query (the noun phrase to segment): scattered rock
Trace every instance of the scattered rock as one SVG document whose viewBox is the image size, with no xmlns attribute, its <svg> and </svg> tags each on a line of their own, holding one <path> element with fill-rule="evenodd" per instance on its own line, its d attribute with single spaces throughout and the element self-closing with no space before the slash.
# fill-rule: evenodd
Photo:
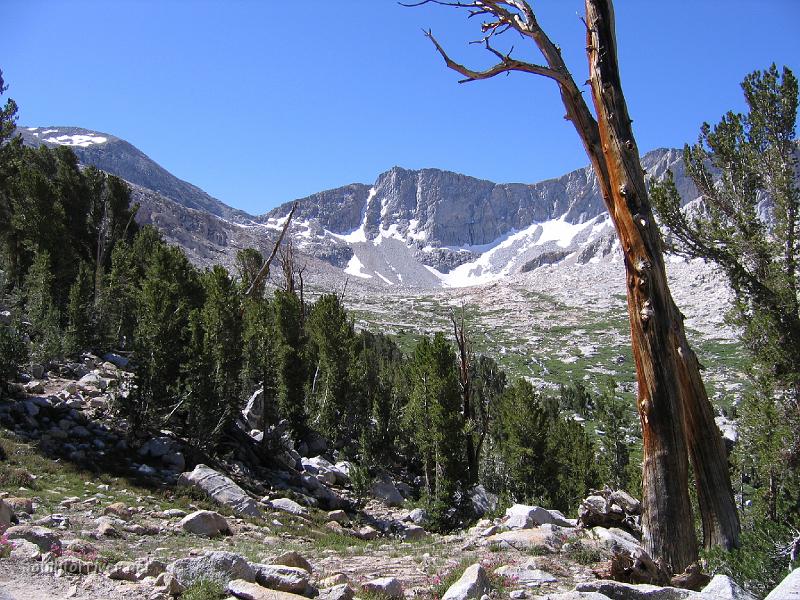
<svg viewBox="0 0 800 600">
<path fill-rule="evenodd" d="M 378 594 L 382 595 L 386 597 L 401 600 L 404 598 L 403 586 L 399 580 L 393 577 L 385 577 L 374 579 L 367 582 L 362 585 L 362 589 L 367 593 Z"/>
<path fill-rule="evenodd" d="M 5 533 L 8 540 L 24 539 L 34 544 L 39 548 L 41 552 L 48 552 L 55 548 L 59 550 L 62 548 L 61 540 L 56 532 L 45 527 L 30 525 L 20 525 L 8 528 Z"/>
<path fill-rule="evenodd" d="M 14 558 L 22 560 L 39 560 L 42 555 L 40 548 L 35 544 L 24 539 L 14 541 L 10 554 L 11 558 Z"/>
<path fill-rule="evenodd" d="M 373 482 L 370 490 L 373 497 L 379 500 L 388 506 L 402 506 L 404 502 L 404 499 L 394 484 L 388 476 L 385 476 Z"/>
<path fill-rule="evenodd" d="M 226 535 L 232 533 L 227 521 L 223 516 L 216 512 L 204 510 L 199 510 L 188 515 L 181 520 L 179 524 L 186 532 L 212 537 L 221 534 Z"/>
<path fill-rule="evenodd" d="M 791 572 L 773 591 L 768 594 L 765 600 L 795 600 L 800 597 L 800 567 Z"/>
<path fill-rule="evenodd" d="M 2 505 L 3 501 L 10 508 L 13 513 L 20 513 L 33 514 L 34 510 L 32 500 L 28 498 L 14 497 L 6 497 L 0 501 L 0 522 L 3 522 L 3 512 Z"/>
<path fill-rule="evenodd" d="M 355 594 L 353 589 L 349 584 L 346 583 L 334 586 L 320 593 L 319 600 L 353 600 Z"/>
<path fill-rule="evenodd" d="M 483 485 L 477 485 L 469 493 L 473 511 L 478 516 L 482 516 L 488 513 L 491 513 L 497 510 L 499 501 L 498 496 L 487 491 Z"/>
<path fill-rule="evenodd" d="M 168 566 L 167 572 L 175 576 L 180 584 L 187 587 L 200 578 L 210 579 L 224 583 L 238 579 L 250 582 L 255 582 L 255 570 L 246 559 L 236 553 L 221 551 L 215 551 L 199 557 L 179 559 Z"/>
<path fill-rule="evenodd" d="M 280 498 L 269 501 L 271 507 L 282 511 L 297 515 L 306 515 L 309 513 L 307 509 L 291 499 L 285 498 Z"/>
<path fill-rule="evenodd" d="M 14 520 L 14 514 L 13 510 L 10 505 L 6 503 L 4 499 L 0 499 L 0 526 L 6 527 L 11 525 Z"/>
<path fill-rule="evenodd" d="M 277 565 L 281 565 L 303 569 L 309 574 L 313 572 L 311 564 L 300 554 L 294 551 L 290 551 L 279 556 L 272 562 Z"/>
<path fill-rule="evenodd" d="M 549 511 L 541 507 L 516 504 L 506 510 L 506 517 L 505 526 L 509 529 L 527 529 L 546 524 L 556 525 L 556 521 Z"/>
<path fill-rule="evenodd" d="M 302 595 L 310 595 L 309 575 L 308 571 L 301 568 L 279 565 L 253 564 L 256 574 L 256 582 L 261 585 L 270 589 Z"/>
<path fill-rule="evenodd" d="M 202 464 L 198 464 L 193 471 L 181 474 L 178 480 L 178 485 L 192 486 L 202 490 L 210 496 L 213 500 L 222 505 L 228 507 L 236 513 L 254 517 L 263 517 L 262 513 L 254 499 L 228 477 Z"/>
<path fill-rule="evenodd" d="M 132 581 L 130 582 L 138 581 L 139 578 L 137 574 L 137 565 L 131 561 L 120 561 L 108 567 L 107 576 L 113 580 Z"/>
<path fill-rule="evenodd" d="M 167 566 L 164 562 L 156 559 L 149 558 L 143 562 L 145 563 L 140 564 L 136 574 L 139 579 L 143 579 L 147 577 L 156 577 L 166 572 Z"/>
<path fill-rule="evenodd" d="M 703 589 L 698 598 L 704 600 L 757 600 L 754 596 L 742 588 L 734 581 L 725 575 L 719 574 L 712 578 L 710 582 Z"/>
<path fill-rule="evenodd" d="M 487 575 L 483 567 L 479 564 L 473 564 L 464 571 L 459 580 L 449 587 L 443 596 L 441 600 L 479 600 L 484 594 L 488 594 L 491 590 Z"/>
<path fill-rule="evenodd" d="M 227 582 L 226 591 L 241 600 L 303 600 L 305 597 L 294 594 L 267 589 L 257 584 L 249 582 L 245 580 L 238 579 Z"/>
<path fill-rule="evenodd" d="M 576 586 L 575 591 L 584 592 L 595 592 L 617 600 L 682 600 L 695 597 L 697 593 L 690 590 L 671 587 L 662 587 L 645 584 L 631 584 L 608 580 L 600 580 L 581 583 Z"/>
<path fill-rule="evenodd" d="M 537 586 L 546 583 L 554 583 L 558 579 L 550 573 L 537 568 L 535 561 L 531 560 L 521 565 L 508 566 L 510 565 L 500 567 L 493 572 L 498 575 L 511 580 L 520 585 L 532 585 Z"/>
</svg>

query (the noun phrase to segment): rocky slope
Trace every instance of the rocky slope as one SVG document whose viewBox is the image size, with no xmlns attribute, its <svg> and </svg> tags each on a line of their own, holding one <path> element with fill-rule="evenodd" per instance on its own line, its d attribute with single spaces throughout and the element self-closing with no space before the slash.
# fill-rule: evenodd
<svg viewBox="0 0 800 600">
<path fill-rule="evenodd" d="M 389 474 L 375 481 L 366 505 L 358 506 L 348 475 L 351 464 L 337 461 L 337 452 L 305 444 L 302 455 L 286 445 L 288 464 L 253 464 L 237 453 L 208 467 L 167 431 L 153 437 L 129 438 L 114 405 L 130 385 L 123 357 L 84 355 L 81 361 L 27 374 L 15 398 L 1 401 L 0 522 L 0 597 L 6 599 L 167 600 L 193 588 L 197 592 L 200 579 L 214 579 L 232 597 L 241 599 L 298 600 L 316 596 L 323 600 L 363 598 L 444 598 L 448 600 L 612 598 L 753 599 L 726 577 L 665 578 L 640 546 L 639 503 L 624 492 L 604 490 L 585 499 L 574 520 L 542 507 L 518 505 L 447 536 L 428 532 L 425 510 L 414 509 L 408 486 Z M 472 496 L 476 508 L 491 510 L 494 498 L 479 489 Z M 796 586 L 800 573 L 796 572 L 785 583 Z M 243 419 L 242 435 L 250 435 Z M 609 580 L 610 575 L 630 583 Z"/>
</svg>

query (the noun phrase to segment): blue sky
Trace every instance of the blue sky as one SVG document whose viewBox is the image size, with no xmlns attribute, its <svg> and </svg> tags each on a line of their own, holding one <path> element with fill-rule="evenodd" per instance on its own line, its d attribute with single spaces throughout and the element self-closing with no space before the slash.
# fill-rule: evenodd
<svg viewBox="0 0 800 600">
<path fill-rule="evenodd" d="M 500 182 L 531 182 L 559 175 L 588 163 L 576 134 L 565 120 L 555 83 L 523 74 L 460 85 L 456 74 L 447 70 L 420 29 L 429 27 L 456 59 L 481 67 L 490 64 L 485 52 L 465 42 L 478 37 L 477 22 L 467 22 L 459 11 L 442 7 L 402 8 L 392 0 L 219 1 L 159 0 L 68 1 L 4 0 L 0 68 L 20 109 L 20 125 L 79 125 L 125 138 L 172 172 L 235 207 L 259 214 L 279 203 L 352 182 L 370 183 L 391 166 L 443 168 Z M 800 73 L 800 0 L 617 0 L 617 29 L 623 84 L 641 151 L 693 141 L 703 120 L 715 122 L 727 109 L 743 109 L 739 84 L 745 74 L 775 62 Z M 542 0 L 534 3 L 541 25 L 560 46 L 577 82 L 586 80 L 581 0 Z M 529 45 L 513 39 L 520 58 L 536 59 Z"/>
</svg>

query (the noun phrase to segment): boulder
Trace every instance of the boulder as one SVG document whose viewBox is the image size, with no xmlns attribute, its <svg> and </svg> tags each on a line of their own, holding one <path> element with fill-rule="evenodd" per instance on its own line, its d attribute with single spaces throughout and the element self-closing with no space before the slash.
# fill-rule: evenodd
<svg viewBox="0 0 800 600">
<path fill-rule="evenodd" d="M 127 368 L 130 362 L 129 359 L 118 354 L 109 352 L 103 355 L 102 359 L 118 368 L 122 368 L 123 369 Z"/>
<path fill-rule="evenodd" d="M 269 503 L 272 508 L 295 515 L 307 515 L 308 511 L 307 509 L 291 499 L 285 498 L 280 498 L 278 499 L 270 500 Z"/>
<path fill-rule="evenodd" d="M 137 574 L 137 567 L 136 563 L 129 561 L 120 561 L 108 567 L 107 575 L 110 579 L 115 580 L 128 581 L 132 582 L 140 580 Z"/>
<path fill-rule="evenodd" d="M 23 539 L 19 539 L 14 542 L 10 554 L 11 558 L 23 560 L 38 560 L 42 557 L 42 552 L 36 544 Z"/>
<path fill-rule="evenodd" d="M 379 500 L 388 506 L 402 506 L 405 500 L 394 484 L 387 475 L 373 482 L 370 491 L 373 497 Z"/>
<path fill-rule="evenodd" d="M 309 574 L 305 569 L 281 565 L 252 564 L 255 571 L 256 582 L 261 586 L 275 590 L 292 593 L 300 595 L 313 596 L 312 590 L 309 581 Z"/>
<path fill-rule="evenodd" d="M 211 579 L 224 584 L 236 579 L 255 582 L 255 570 L 246 559 L 235 553 L 223 551 L 212 551 L 200 557 L 187 558 L 176 560 L 167 567 L 167 572 L 175 576 L 179 583 L 185 587 L 200 579 Z"/>
<path fill-rule="evenodd" d="M 366 541 L 370 541 L 376 539 L 380 533 L 376 529 L 368 525 L 365 525 L 354 532 L 353 535 L 359 539 Z"/>
<path fill-rule="evenodd" d="M 60 550 L 62 546 L 60 538 L 56 532 L 46 527 L 31 525 L 21 525 L 8 528 L 5 533 L 7 540 L 24 539 L 36 545 L 43 553 L 48 552 L 54 549 Z"/>
<path fill-rule="evenodd" d="M 560 551 L 563 541 L 572 530 L 566 529 L 551 525 L 542 525 L 544 526 L 530 529 L 512 530 L 488 536 L 486 539 L 489 544 L 505 544 L 518 549 L 530 549 L 534 548 L 545 549 L 553 553 Z"/>
<path fill-rule="evenodd" d="M 150 439 L 141 446 L 138 452 L 141 457 L 160 458 L 169 452 L 174 447 L 175 443 L 170 437 L 162 436 Z"/>
<path fill-rule="evenodd" d="M 795 600 L 800 598 L 800 568 L 798 568 L 793 571 L 773 590 L 768 594 L 765 600 Z"/>
<path fill-rule="evenodd" d="M 645 584 L 632 584 L 609 580 L 600 580 L 581 583 L 576 586 L 575 591 L 584 592 L 595 592 L 617 600 L 680 600 L 696 598 L 699 593 L 688 590 L 671 587 L 662 587 Z"/>
<path fill-rule="evenodd" d="M 249 426 L 249 427 L 258 429 L 262 428 L 263 424 L 264 396 L 263 388 L 260 388 L 252 394 L 242 412 L 242 416 Z"/>
<path fill-rule="evenodd" d="M 319 582 L 321 588 L 329 588 L 334 587 L 340 585 L 349 583 L 349 579 L 346 574 L 340 573 L 336 574 L 328 577 Z"/>
<path fill-rule="evenodd" d="M 540 526 L 546 524 L 557 525 L 556 521 L 549 511 L 541 507 L 516 504 L 506 510 L 506 517 L 505 526 L 509 529 L 527 529 Z"/>
<path fill-rule="evenodd" d="M 469 493 L 471 505 L 476 516 L 481 516 L 496 511 L 498 507 L 499 500 L 498 496 L 487 491 L 483 485 L 476 485 Z"/>
<path fill-rule="evenodd" d="M 156 577 L 166 572 L 167 566 L 163 561 L 151 558 L 147 558 L 143 563 L 139 563 L 137 570 L 137 576 L 139 579 L 143 579 L 147 577 Z"/>
<path fill-rule="evenodd" d="M 409 514 L 402 520 L 406 521 L 410 521 L 417 525 L 421 526 L 427 523 L 429 518 L 426 510 L 421 508 L 416 508 L 409 512 Z"/>
<path fill-rule="evenodd" d="M 290 551 L 282 554 L 272 561 L 273 564 L 299 568 L 304 570 L 309 574 L 313 572 L 311 564 L 300 554 L 294 551 Z"/>
<path fill-rule="evenodd" d="M 619 548 L 629 553 L 633 553 L 642 548 L 639 540 L 629 533 L 621 529 L 614 527 L 609 528 L 601 527 L 595 527 L 591 529 L 590 535 L 609 551 Z"/>
<path fill-rule="evenodd" d="M 327 449 L 327 443 L 324 437 L 318 433 L 311 430 L 304 438 L 303 441 L 306 445 L 307 448 L 306 453 L 308 457 L 314 457 L 324 453 Z"/>
<path fill-rule="evenodd" d="M 257 584 L 240 579 L 228 581 L 225 589 L 227 593 L 240 600 L 304 600 L 304 596 L 268 589 Z"/>
<path fill-rule="evenodd" d="M 328 513 L 328 520 L 337 522 L 343 525 L 347 524 L 350 520 L 348 516 L 345 511 L 341 510 L 335 510 Z"/>
<path fill-rule="evenodd" d="M 255 500 L 251 497 L 228 477 L 202 464 L 198 464 L 193 471 L 181 474 L 178 480 L 178 485 L 192 486 L 202 490 L 216 502 L 231 509 L 234 513 L 254 517 L 262 517 L 263 515 Z"/>
<path fill-rule="evenodd" d="M 403 586 L 399 580 L 393 577 L 384 577 L 382 578 L 374 579 L 367 582 L 362 585 L 362 589 L 368 593 L 375 594 L 398 600 L 402 600 L 404 596 Z"/>
<path fill-rule="evenodd" d="M 457 581 L 449 587 L 442 597 L 442 600 L 478 600 L 485 594 L 489 594 L 491 590 L 487 575 L 483 567 L 479 563 L 469 566 Z"/>
<path fill-rule="evenodd" d="M 222 534 L 231 534 L 231 530 L 227 521 L 223 516 L 216 512 L 204 510 L 199 510 L 184 517 L 179 523 L 180 527 L 187 532 L 211 537 Z"/>
<path fill-rule="evenodd" d="M 718 574 L 712 578 L 710 582 L 704 587 L 698 597 L 698 599 L 707 600 L 755 600 L 757 598 L 742 588 L 734 581 L 726 575 Z"/>
<path fill-rule="evenodd" d="M 508 565 L 500 567 L 494 571 L 495 574 L 507 579 L 513 580 L 515 584 L 530 586 L 538 586 L 545 583 L 553 583 L 557 581 L 557 578 L 549 572 L 538 569 L 536 561 L 532 559 L 521 565 Z"/>
<path fill-rule="evenodd" d="M 161 591 L 171 597 L 176 597 L 181 595 L 185 590 L 184 586 L 180 584 L 176 577 L 170 573 L 165 572 L 157 576 L 154 584 L 156 591 Z"/>
<path fill-rule="evenodd" d="M 2 507 L 3 502 L 10 508 L 13 513 L 22 513 L 33 514 L 34 510 L 32 500 L 29 498 L 15 497 L 7 497 L 4 499 L 0 500 L 0 522 L 3 522 Z"/>
<path fill-rule="evenodd" d="M 13 523 L 14 519 L 14 514 L 13 510 L 9 504 L 4 501 L 4 499 L 0 499 L 0 528 L 9 526 Z"/>
<path fill-rule="evenodd" d="M 319 600 L 352 600 L 355 596 L 354 591 L 350 585 L 346 583 L 343 583 L 329 588 L 320 593 Z"/>
<path fill-rule="evenodd" d="M 428 534 L 423 527 L 414 524 L 410 524 L 403 529 L 400 533 L 400 537 L 404 540 L 409 541 L 421 540 L 427 538 Z"/>
</svg>

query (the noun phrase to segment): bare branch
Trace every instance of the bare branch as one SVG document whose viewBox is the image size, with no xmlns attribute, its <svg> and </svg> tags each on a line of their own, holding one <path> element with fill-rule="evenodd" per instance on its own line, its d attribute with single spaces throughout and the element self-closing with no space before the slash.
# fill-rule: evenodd
<svg viewBox="0 0 800 600">
<path fill-rule="evenodd" d="M 560 83 L 567 83 L 564 74 L 547 67 L 513 59 L 506 55 L 503 55 L 494 49 L 486 42 L 486 48 L 500 58 L 501 62 L 484 71 L 476 71 L 452 60 L 435 38 L 430 30 L 423 33 L 430 39 L 449 68 L 463 75 L 466 78 L 458 82 L 463 83 L 490 78 L 500 74 L 515 71 L 525 72 L 543 76 L 554 80 Z"/>
<path fill-rule="evenodd" d="M 245 293 L 245 297 L 250 296 L 264 277 L 268 275 L 271 263 L 277 253 L 290 224 L 293 216 L 299 203 L 295 202 L 288 216 L 276 243 L 269 257 L 254 278 L 248 289 Z"/>
</svg>

